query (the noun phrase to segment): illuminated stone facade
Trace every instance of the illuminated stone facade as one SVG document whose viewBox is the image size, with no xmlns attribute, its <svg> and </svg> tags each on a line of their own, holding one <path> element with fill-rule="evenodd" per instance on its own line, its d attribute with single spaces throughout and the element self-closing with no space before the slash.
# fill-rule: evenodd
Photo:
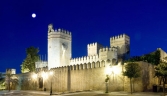
<svg viewBox="0 0 167 96">
<path fill-rule="evenodd" d="M 130 54 L 130 48 L 129 50 L 130 42 L 130 37 L 128 35 L 124 34 L 116 36 L 110 38 L 110 47 L 104 47 L 101 45 L 97 43 L 92 43 L 87 45 L 88 56 L 85 56 L 71 59 L 70 65 L 82 64 L 86 63 L 90 63 L 100 61 L 98 62 L 104 61 L 113 61 L 115 60 L 118 64 L 118 59 L 119 59 L 123 60 L 128 58 Z M 112 63 L 114 62 L 110 62 Z"/>
<path fill-rule="evenodd" d="M 71 53 L 72 48 L 71 44 L 72 36 L 70 32 L 63 30 L 59 29 L 57 30 L 53 29 L 53 25 L 51 23 L 48 27 L 48 69 L 59 67 L 63 66 L 80 64 L 96 62 L 99 61 L 99 62 L 104 61 L 114 61 L 118 63 L 118 58 L 121 59 L 125 59 L 125 57 L 128 57 L 130 50 L 129 48 L 130 44 L 130 39 L 128 35 L 124 34 L 123 34 L 116 36 L 110 38 L 110 47 L 103 47 L 103 45 L 96 43 L 92 43 L 87 45 L 87 51 L 88 55 L 86 56 L 79 57 L 75 58 L 71 58 L 72 52 Z"/>
<path fill-rule="evenodd" d="M 40 65 L 40 67 L 45 67 L 40 69 L 39 66 L 38 66 L 37 74 L 37 78 L 32 78 L 32 73 L 31 73 L 18 77 L 23 80 L 21 89 L 26 90 L 43 90 L 43 88 L 45 88 L 49 91 L 52 85 L 52 90 L 56 92 L 74 91 L 95 90 L 101 90 L 105 91 L 106 86 L 106 82 L 105 81 L 106 75 L 109 75 L 109 79 L 110 78 L 108 83 L 109 91 L 130 91 L 129 83 L 129 79 L 126 77 L 121 75 L 124 70 L 124 65 L 122 61 L 128 58 L 129 58 L 130 52 L 130 38 L 128 35 L 124 34 L 118 35 L 119 36 L 114 36 L 110 38 L 110 47 L 103 47 L 103 45 L 96 43 L 92 43 L 87 45 L 87 56 L 84 56 L 75 58 L 71 58 L 72 52 L 72 45 L 71 47 L 72 40 L 72 36 L 70 32 L 60 29 L 57 30 L 53 29 L 53 25 L 50 24 L 48 27 L 48 64 L 47 68 L 45 64 Z M 141 77 L 134 80 L 135 82 L 133 86 L 134 91 L 140 91 L 148 90 L 152 89 L 152 84 L 155 84 L 153 77 L 154 71 L 154 66 L 150 64 L 143 62 L 138 62 L 142 69 L 141 73 Z M 50 70 L 51 72 L 52 70 L 53 74 L 54 75 L 49 75 Z M 44 72 L 48 74 L 44 76 Z"/>
<path fill-rule="evenodd" d="M 104 91 L 105 93 L 106 84 L 105 80 L 107 73 L 109 76 L 108 88 L 109 92 L 116 91 L 123 91 L 130 92 L 130 81 L 128 77 L 122 76 L 122 71 L 124 71 L 124 65 L 119 64 L 111 66 L 112 67 L 107 66 L 107 62 L 103 61 L 101 62 L 96 62 L 81 64 L 66 66 L 61 67 L 53 68 L 50 70 L 45 69 L 37 71 L 37 78 L 33 78 L 34 73 L 22 74 L 17 74 L 18 77 L 20 82 L 21 90 L 43 90 L 43 88 L 45 88 L 50 91 L 51 85 L 51 81 L 52 83 L 52 88 L 53 92 L 60 92 L 73 91 L 71 92 L 90 90 L 96 90 Z M 154 66 L 151 64 L 144 62 L 138 62 L 142 69 L 140 78 L 132 79 L 134 80 L 133 87 L 133 92 L 141 92 L 145 91 L 152 90 L 152 84 L 156 84 L 154 76 Z M 51 76 L 49 73 L 51 70 L 53 73 Z M 44 71 L 46 75 L 44 75 Z M 43 78 L 43 79 L 40 78 L 44 77 Z"/>
<path fill-rule="evenodd" d="M 67 31 L 61 29 L 55 30 L 54 31 L 53 26 L 51 23 L 48 27 L 48 69 L 57 67 L 69 65 L 70 64 L 71 54 L 71 33 Z"/>
</svg>

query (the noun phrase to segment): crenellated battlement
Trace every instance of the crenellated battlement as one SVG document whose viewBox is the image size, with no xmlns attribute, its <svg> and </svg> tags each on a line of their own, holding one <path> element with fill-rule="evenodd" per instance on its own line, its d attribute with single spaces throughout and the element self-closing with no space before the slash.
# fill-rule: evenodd
<svg viewBox="0 0 167 96">
<path fill-rule="evenodd" d="M 99 60 L 99 56 L 97 55 L 93 55 L 95 56 L 86 56 L 82 57 L 74 58 L 70 60 L 70 65 L 79 64 L 89 63 L 93 62 L 97 62 Z"/>
<path fill-rule="evenodd" d="M 61 28 L 57 29 L 48 33 L 48 39 L 51 38 L 62 38 L 67 40 L 71 40 L 72 34 L 71 36 L 71 32 L 67 31 L 68 30 L 60 29 Z"/>
<path fill-rule="evenodd" d="M 99 50 L 100 52 L 111 51 L 117 51 L 117 48 L 115 47 L 110 48 L 106 47 L 107 48 L 102 48 Z"/>
<path fill-rule="evenodd" d="M 105 47 L 107 48 L 101 48 L 99 51 L 99 60 L 108 60 L 108 59 L 112 60 L 113 58 L 116 59 L 117 59 L 117 48 L 115 47 L 110 47 L 112 48 Z"/>
<path fill-rule="evenodd" d="M 99 49 L 103 47 L 102 45 L 96 42 L 95 43 L 91 43 L 87 45 L 87 48 L 88 56 L 98 55 L 99 53 Z"/>
<path fill-rule="evenodd" d="M 55 29 L 54 31 L 53 24 L 49 24 L 48 27 L 48 34 L 59 33 L 57 34 L 62 34 L 71 35 L 71 32 L 68 31 L 63 29 L 58 28 L 60 29 Z"/>
<path fill-rule="evenodd" d="M 77 70 L 90 69 L 104 67 L 108 65 L 106 65 L 107 63 L 106 62 L 108 61 L 103 61 L 99 62 L 101 61 L 95 61 L 97 62 L 93 62 L 89 63 L 91 62 L 86 63 L 76 64 L 64 66 L 52 68 L 50 69 L 51 71 L 58 70 L 66 71 L 69 70 Z"/>
<path fill-rule="evenodd" d="M 93 43 L 91 43 L 86 46 L 90 47 L 97 46 L 97 42 Z"/>
<path fill-rule="evenodd" d="M 58 28 L 60 29 L 55 29 L 54 33 L 55 32 L 62 33 L 63 34 L 72 35 L 70 34 L 72 33 L 67 30 L 62 29 Z"/>
<path fill-rule="evenodd" d="M 122 35 L 118 35 L 110 38 L 110 46 L 113 47 L 117 47 L 117 52 L 119 56 L 120 54 L 120 56 L 126 53 L 127 51 L 128 49 L 129 51 L 129 47 L 128 47 L 130 44 L 130 37 L 129 36 L 125 34 L 120 34 Z"/>
<path fill-rule="evenodd" d="M 58 28 L 60 29 L 55 29 L 55 30 L 48 33 L 49 34 L 54 34 L 67 35 L 71 36 L 71 32 L 67 30 L 62 29 Z"/>
<path fill-rule="evenodd" d="M 109 39 L 114 40 L 116 40 L 125 38 L 129 38 L 129 36 L 125 34 L 119 34 L 121 35 L 114 36 Z"/>
</svg>

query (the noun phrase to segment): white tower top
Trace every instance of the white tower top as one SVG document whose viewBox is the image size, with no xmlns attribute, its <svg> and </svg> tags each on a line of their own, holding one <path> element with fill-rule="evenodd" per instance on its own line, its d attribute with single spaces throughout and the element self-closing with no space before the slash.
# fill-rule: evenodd
<svg viewBox="0 0 167 96">
<path fill-rule="evenodd" d="M 71 54 L 71 37 L 72 37 L 70 32 L 62 29 L 55 30 L 54 31 L 53 26 L 54 25 L 50 24 L 48 26 L 48 69 L 54 68 L 57 67 L 65 66 L 70 64 Z"/>
</svg>

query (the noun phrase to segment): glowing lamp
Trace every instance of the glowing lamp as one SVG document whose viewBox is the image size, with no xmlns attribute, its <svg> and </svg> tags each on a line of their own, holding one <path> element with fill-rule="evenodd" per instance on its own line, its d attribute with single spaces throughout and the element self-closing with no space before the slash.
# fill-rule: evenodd
<svg viewBox="0 0 167 96">
<path fill-rule="evenodd" d="M 49 72 L 50 75 L 54 75 L 53 74 L 52 70 L 51 72 Z"/>
<path fill-rule="evenodd" d="M 110 75 L 112 70 L 110 66 L 109 65 L 105 70 L 105 74 L 109 75 L 109 73 Z"/>
<path fill-rule="evenodd" d="M 112 70 L 115 74 L 120 74 L 121 70 L 120 72 L 119 66 L 114 66 L 113 65 Z"/>
<path fill-rule="evenodd" d="M 38 78 L 37 77 L 37 74 L 33 74 L 32 77 L 34 79 Z"/>
<path fill-rule="evenodd" d="M 48 77 L 47 73 L 43 72 L 42 73 L 42 77 L 46 79 L 48 78 Z"/>
</svg>

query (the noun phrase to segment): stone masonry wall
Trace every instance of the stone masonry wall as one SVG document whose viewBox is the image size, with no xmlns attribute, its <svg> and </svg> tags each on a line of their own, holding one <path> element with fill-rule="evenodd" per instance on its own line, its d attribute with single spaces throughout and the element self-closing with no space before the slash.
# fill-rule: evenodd
<svg viewBox="0 0 167 96">
<path fill-rule="evenodd" d="M 155 82 L 154 73 L 155 75 L 154 67 L 153 65 L 146 62 L 144 62 L 140 61 L 142 62 L 136 62 L 139 63 L 139 64 L 141 68 L 141 76 L 137 78 L 133 79 L 133 86 L 132 84 L 133 88 L 133 92 L 140 92 L 153 90 L 152 89 L 153 84 L 157 83 Z M 130 82 L 129 78 L 125 77 L 125 81 L 124 85 L 125 87 L 125 91 L 130 92 Z"/>
<path fill-rule="evenodd" d="M 105 84 L 106 72 L 105 72 L 109 66 L 107 65 L 109 64 L 105 64 L 98 62 L 95 63 L 90 63 L 86 64 L 74 65 L 62 67 L 54 68 L 50 70 L 51 71 L 53 72 L 53 75 L 49 75 L 49 70 L 44 72 L 47 73 L 48 73 L 48 75 L 43 78 L 43 84 L 44 84 L 43 88 L 40 88 L 39 87 L 39 78 L 42 76 L 43 72 L 42 74 L 43 71 L 39 71 L 36 79 L 33 79 L 32 76 L 33 73 L 29 73 L 20 75 L 17 76 L 23 80 L 20 80 L 21 82 L 19 86 L 21 86 L 20 90 L 43 90 L 44 87 L 48 92 L 50 89 L 52 83 L 52 88 L 53 92 L 57 92 L 74 91 L 94 90 L 101 90 L 105 91 L 106 86 Z M 153 89 L 152 88 L 152 85 L 155 84 L 154 79 L 154 68 L 152 65 L 145 62 L 138 62 L 141 67 L 141 77 L 134 79 L 133 90 L 135 92 L 140 92 Z M 110 92 L 113 91 L 125 91 L 130 92 L 130 87 L 129 78 L 122 76 L 122 72 L 124 69 L 124 65 L 116 65 L 117 69 L 115 70 L 119 72 L 113 72 L 114 69 L 111 69 L 112 72 L 109 75 L 109 84 L 108 88 Z"/>
</svg>

